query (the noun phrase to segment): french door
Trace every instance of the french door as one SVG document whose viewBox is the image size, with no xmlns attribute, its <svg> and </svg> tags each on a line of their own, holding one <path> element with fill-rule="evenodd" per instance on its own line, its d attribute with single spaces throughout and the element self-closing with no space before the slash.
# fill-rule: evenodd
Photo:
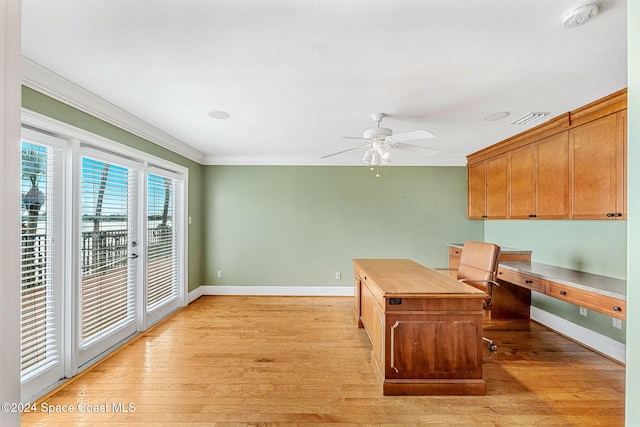
<svg viewBox="0 0 640 427">
<path fill-rule="evenodd" d="M 183 259 L 180 242 L 182 241 L 182 231 L 180 226 L 182 222 L 180 205 L 183 205 L 182 192 L 182 182 L 179 176 L 170 172 L 150 166 L 147 170 L 146 179 L 146 201 L 145 228 L 146 232 L 145 277 L 146 288 L 144 294 L 145 326 L 155 323 L 180 306 L 181 270 Z"/>
<path fill-rule="evenodd" d="M 73 376 L 135 334 L 158 322 L 185 303 L 186 265 L 185 207 L 188 171 L 180 166 L 104 140 L 91 142 L 92 135 L 57 137 L 25 128 L 22 139 L 20 227 L 22 231 L 21 254 L 21 393 L 24 401 L 32 401 L 65 379 Z"/>
<path fill-rule="evenodd" d="M 141 164 L 85 147 L 81 159 L 81 229 L 78 343 L 78 363 L 82 366 L 136 332 L 136 291 L 138 276 L 140 246 L 138 211 L 138 183 L 141 173 Z"/>
</svg>

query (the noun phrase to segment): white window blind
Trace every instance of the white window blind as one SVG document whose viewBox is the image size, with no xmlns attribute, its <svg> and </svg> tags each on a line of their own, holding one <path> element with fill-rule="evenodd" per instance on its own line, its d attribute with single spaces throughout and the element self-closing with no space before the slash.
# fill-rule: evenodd
<svg viewBox="0 0 640 427">
<path fill-rule="evenodd" d="M 135 317 L 134 304 L 134 280 L 133 265 L 131 261 L 130 250 L 134 245 L 132 224 L 136 177 L 132 169 L 83 156 L 82 165 L 81 192 L 82 196 L 81 291 L 81 312 L 80 347 L 84 348 L 106 336 L 117 329 L 134 321 Z"/>
<path fill-rule="evenodd" d="M 39 373 L 60 362 L 56 310 L 57 298 L 56 285 L 58 267 L 55 260 L 56 213 L 61 202 L 61 188 L 55 186 L 54 171 L 63 165 L 57 165 L 55 152 L 60 150 L 23 140 L 21 162 L 21 194 L 22 198 L 21 215 L 21 373 L 23 381 Z"/>
<path fill-rule="evenodd" d="M 178 271 L 177 244 L 178 244 L 175 213 L 176 207 L 176 194 L 178 187 L 174 179 L 154 174 L 147 174 L 147 259 L 146 266 L 147 288 L 146 303 L 148 312 L 170 300 L 175 299 L 178 294 Z"/>
</svg>

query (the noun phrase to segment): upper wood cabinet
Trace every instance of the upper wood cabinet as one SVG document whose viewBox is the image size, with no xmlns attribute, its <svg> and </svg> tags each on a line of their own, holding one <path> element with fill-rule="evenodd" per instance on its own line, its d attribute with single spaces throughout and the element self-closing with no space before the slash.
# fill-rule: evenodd
<svg viewBox="0 0 640 427">
<path fill-rule="evenodd" d="M 468 218 L 473 219 L 534 219 L 626 219 L 626 88 L 583 107 L 550 120 L 546 123 L 468 156 Z"/>
<path fill-rule="evenodd" d="M 487 190 L 486 203 L 486 219 L 503 219 L 507 217 L 508 209 L 508 198 L 509 158 L 507 154 L 495 157 L 487 161 L 487 175 L 486 186 Z"/>
<path fill-rule="evenodd" d="M 502 155 L 468 167 L 468 215 L 469 219 L 503 219 L 507 217 L 508 207 L 508 170 L 509 160 L 507 155 Z"/>
<path fill-rule="evenodd" d="M 486 162 L 482 162 L 474 165 L 469 165 L 468 170 L 468 215 L 469 219 L 482 219 L 486 218 L 486 177 L 487 173 Z"/>
<path fill-rule="evenodd" d="M 547 219 L 560 219 L 567 218 L 569 214 L 569 165 L 568 132 L 562 132 L 510 152 L 510 205 L 509 218 L 516 219 L 530 218 Z"/>
<path fill-rule="evenodd" d="M 626 119 L 626 111 L 606 116 L 570 130 L 570 155 L 572 186 L 572 207 L 571 218 L 576 219 L 591 219 L 626 218 L 626 187 L 625 183 L 626 169 L 625 137 Z"/>
<path fill-rule="evenodd" d="M 531 144 L 515 150 L 509 154 L 510 160 L 510 218 L 518 219 L 523 218 L 530 218 L 536 215 L 537 211 L 537 175 L 538 151 L 536 146 Z"/>
</svg>

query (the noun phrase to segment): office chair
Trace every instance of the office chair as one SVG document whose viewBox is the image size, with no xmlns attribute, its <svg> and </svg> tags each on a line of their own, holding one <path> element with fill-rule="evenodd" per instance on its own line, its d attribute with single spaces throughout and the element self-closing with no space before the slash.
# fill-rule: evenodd
<svg viewBox="0 0 640 427">
<path fill-rule="evenodd" d="M 484 305 L 484 309 L 490 309 L 493 298 L 493 291 L 496 286 L 500 286 L 496 280 L 500 251 L 500 247 L 494 244 L 481 242 L 469 241 L 464 243 L 460 260 L 460 264 L 457 270 L 457 279 L 461 281 L 484 291 L 487 293 Z M 490 339 L 483 337 L 483 340 L 487 342 L 489 350 L 493 351 L 497 351 L 497 345 Z"/>
</svg>

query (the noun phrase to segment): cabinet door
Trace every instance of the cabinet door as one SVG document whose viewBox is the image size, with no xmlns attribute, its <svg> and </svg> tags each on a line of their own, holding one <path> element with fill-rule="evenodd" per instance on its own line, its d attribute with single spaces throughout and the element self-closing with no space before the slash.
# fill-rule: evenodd
<svg viewBox="0 0 640 427">
<path fill-rule="evenodd" d="M 617 212 L 619 208 L 618 202 L 620 188 L 618 168 L 622 160 L 618 158 L 620 154 L 620 147 L 625 142 L 620 140 L 618 114 L 612 114 L 570 130 L 570 162 L 572 174 L 572 200 L 573 204 L 572 219 L 601 219 L 614 218 L 623 214 L 623 212 Z"/>
<path fill-rule="evenodd" d="M 510 212 L 509 217 L 514 219 L 535 217 L 537 212 L 536 205 L 536 196 L 537 192 L 536 181 L 537 149 L 537 144 L 531 144 L 510 153 Z"/>
<path fill-rule="evenodd" d="M 508 203 L 508 176 L 509 156 L 505 154 L 487 160 L 486 211 L 486 218 L 493 219 L 503 219 L 507 217 Z"/>
<path fill-rule="evenodd" d="M 486 212 L 486 162 L 482 162 L 477 164 L 468 166 L 468 219 L 481 219 L 485 218 Z"/>
<path fill-rule="evenodd" d="M 537 217 L 544 219 L 567 219 L 569 215 L 570 200 L 569 181 L 569 153 L 568 132 L 564 132 L 541 140 L 537 144 L 538 155 L 537 170 Z"/>
</svg>

